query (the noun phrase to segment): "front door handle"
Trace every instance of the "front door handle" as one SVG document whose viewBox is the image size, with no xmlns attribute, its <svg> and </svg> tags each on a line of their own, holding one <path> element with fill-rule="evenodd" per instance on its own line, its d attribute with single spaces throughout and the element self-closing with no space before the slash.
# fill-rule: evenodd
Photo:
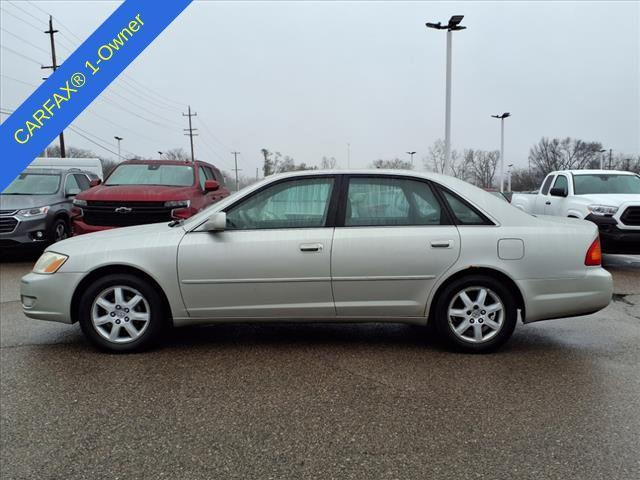
<svg viewBox="0 0 640 480">
<path fill-rule="evenodd" d="M 450 248 L 453 241 L 449 240 L 437 240 L 431 242 L 431 247 L 434 248 Z"/>
<path fill-rule="evenodd" d="M 547 205 L 551 205 L 551 202 L 550 201 L 546 201 L 545 205 L 546 204 Z"/>
<path fill-rule="evenodd" d="M 324 246 L 320 243 L 311 243 L 307 244 L 300 244 L 299 249 L 303 252 L 317 252 L 322 251 L 323 247 Z"/>
</svg>

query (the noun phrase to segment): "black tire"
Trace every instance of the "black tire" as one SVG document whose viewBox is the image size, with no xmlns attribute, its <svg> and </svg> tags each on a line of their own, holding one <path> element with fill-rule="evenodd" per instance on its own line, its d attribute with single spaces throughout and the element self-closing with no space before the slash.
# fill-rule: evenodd
<svg viewBox="0 0 640 480">
<path fill-rule="evenodd" d="M 54 221 L 50 228 L 49 237 L 51 244 L 65 239 L 69 237 L 71 232 L 70 226 L 68 222 L 65 218 L 59 217 L 54 220 Z"/>
<path fill-rule="evenodd" d="M 78 313 L 80 326 L 84 334 L 89 341 L 101 350 L 120 353 L 143 351 L 157 344 L 167 324 L 166 315 L 160 294 L 146 281 L 134 275 L 128 274 L 112 274 L 98 279 L 87 287 L 80 300 Z M 113 318 L 108 320 L 111 324 L 99 327 L 94 325 L 92 318 L 94 303 L 100 295 L 112 287 L 122 287 L 125 292 L 137 291 L 143 297 L 142 314 L 147 314 L 149 321 L 143 322 L 125 316 L 123 305 L 118 311 L 118 316 L 122 313 L 123 317 L 111 316 L 108 310 L 99 306 L 99 313 L 105 313 Z M 112 328 L 116 328 L 115 321 L 118 321 L 119 333 L 117 341 L 111 341 L 103 336 Z M 126 327 L 132 326 L 136 324 L 135 329 L 142 331 L 136 339 L 131 338 Z M 141 328 L 140 324 L 144 325 L 146 322 L 146 327 Z M 103 333 L 99 333 L 99 328 Z"/>
<path fill-rule="evenodd" d="M 485 353 L 494 351 L 508 341 L 512 335 L 517 322 L 517 305 L 513 294 L 503 283 L 490 276 L 477 274 L 463 277 L 453 281 L 443 289 L 436 301 L 433 322 L 438 335 L 450 346 L 458 350 L 470 353 Z M 496 297 L 503 305 L 501 321 L 501 328 L 494 330 L 489 326 L 486 317 L 495 324 L 496 314 L 481 314 L 484 310 L 477 310 L 479 317 L 468 320 L 473 324 L 463 331 L 468 336 L 472 336 L 470 329 L 475 335 L 475 329 L 479 328 L 489 338 L 475 342 L 471 340 L 466 340 L 454 332 L 454 327 L 462 327 L 463 317 L 453 317 L 450 323 L 448 312 L 453 300 L 463 291 L 468 290 L 468 297 L 472 300 L 477 299 L 473 295 L 475 291 L 479 292 L 480 287 L 488 290 L 490 298 Z M 466 313 L 470 312 L 474 315 L 474 305 Z M 453 306 L 462 306 L 462 303 L 454 303 Z M 490 337 L 492 331 L 498 331 Z M 494 315 L 492 320 L 489 315 Z M 461 298 L 455 302 L 461 302 Z M 466 305 L 462 310 L 467 309 Z"/>
</svg>

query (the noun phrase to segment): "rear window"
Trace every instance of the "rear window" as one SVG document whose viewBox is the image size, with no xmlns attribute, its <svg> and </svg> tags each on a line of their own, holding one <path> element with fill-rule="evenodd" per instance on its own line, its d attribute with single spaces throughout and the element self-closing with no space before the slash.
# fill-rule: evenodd
<svg viewBox="0 0 640 480">
<path fill-rule="evenodd" d="M 151 185 L 174 186 L 191 186 L 194 182 L 194 176 L 193 167 L 189 165 L 178 165 L 156 164 L 127 164 L 118 166 L 103 184 L 108 185 Z"/>
<path fill-rule="evenodd" d="M 640 177 L 636 175 L 604 174 L 581 174 L 579 175 L 574 175 L 574 190 L 576 195 L 597 194 L 640 194 Z"/>
</svg>

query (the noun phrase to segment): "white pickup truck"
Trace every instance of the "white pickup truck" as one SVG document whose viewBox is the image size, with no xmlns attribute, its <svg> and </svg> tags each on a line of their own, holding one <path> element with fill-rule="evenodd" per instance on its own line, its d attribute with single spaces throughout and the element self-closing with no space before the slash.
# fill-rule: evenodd
<svg viewBox="0 0 640 480">
<path fill-rule="evenodd" d="M 515 207 L 532 214 L 579 218 L 591 221 L 598 225 L 603 252 L 610 253 L 640 254 L 640 176 L 631 172 L 606 170 L 564 170 L 552 172 L 545 178 L 538 193 L 530 194 L 513 194 L 511 202 Z"/>
</svg>

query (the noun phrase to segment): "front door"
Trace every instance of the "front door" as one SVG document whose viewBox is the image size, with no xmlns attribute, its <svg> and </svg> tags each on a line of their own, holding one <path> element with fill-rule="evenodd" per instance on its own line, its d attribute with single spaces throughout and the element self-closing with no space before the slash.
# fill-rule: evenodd
<svg viewBox="0 0 640 480">
<path fill-rule="evenodd" d="M 335 316 L 330 277 L 330 262 L 333 228 L 326 226 L 336 178 L 329 176 L 290 179 L 271 185 L 241 200 L 227 209 L 227 230 L 220 232 L 189 232 L 178 247 L 178 272 L 182 294 L 190 316 L 206 318 L 233 317 L 326 317 Z"/>
<path fill-rule="evenodd" d="M 460 246 L 459 232 L 450 220 L 429 184 L 419 180 L 394 177 L 351 176 L 348 180 L 346 202 L 337 227 L 334 236 L 331 266 L 336 313 L 340 316 L 380 317 L 391 316 L 423 316 L 428 296 L 437 278 L 451 266 L 458 257 Z"/>
</svg>

